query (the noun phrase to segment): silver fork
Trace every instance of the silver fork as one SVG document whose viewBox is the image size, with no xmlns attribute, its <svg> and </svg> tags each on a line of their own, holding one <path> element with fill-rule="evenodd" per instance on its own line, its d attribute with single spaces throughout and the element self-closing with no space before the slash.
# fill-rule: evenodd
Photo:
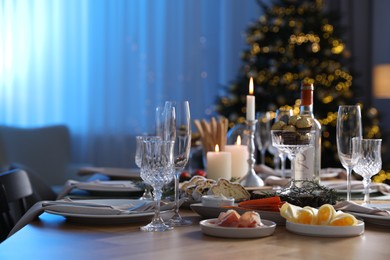
<svg viewBox="0 0 390 260">
<path fill-rule="evenodd" d="M 125 214 L 142 213 L 149 211 L 153 209 L 154 209 L 155 203 L 153 202 L 146 202 L 146 201 L 144 202 L 139 204 L 126 210 L 123 210 L 124 215 Z"/>
</svg>

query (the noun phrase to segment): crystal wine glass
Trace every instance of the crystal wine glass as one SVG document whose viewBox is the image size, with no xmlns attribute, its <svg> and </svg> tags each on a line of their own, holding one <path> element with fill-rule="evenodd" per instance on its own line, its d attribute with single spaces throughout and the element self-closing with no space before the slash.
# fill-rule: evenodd
<svg viewBox="0 0 390 260">
<path fill-rule="evenodd" d="M 314 143 L 315 135 L 315 131 L 307 131 L 297 130 L 293 132 L 292 131 L 276 130 L 271 130 L 272 145 L 277 148 L 281 152 L 286 153 L 291 161 L 291 175 L 292 185 L 293 185 L 295 178 L 294 164 L 295 160 L 297 154 L 302 152 L 311 147 L 313 147 Z"/>
<path fill-rule="evenodd" d="M 268 148 L 270 144 L 270 131 L 271 119 L 270 112 L 258 112 L 257 115 L 257 121 L 256 125 L 255 138 L 258 149 L 260 151 L 261 155 L 261 164 L 265 165 L 265 155 Z"/>
<path fill-rule="evenodd" d="M 369 192 L 371 180 L 371 177 L 376 174 L 380 171 L 382 166 L 381 153 L 381 139 L 366 139 L 354 138 L 352 142 L 355 150 L 358 154 L 358 160 L 356 164 L 353 168 L 355 172 L 363 177 L 364 194 L 364 198 L 363 205 L 370 204 L 370 197 Z"/>
<path fill-rule="evenodd" d="M 175 142 L 174 149 L 174 164 L 176 172 L 175 177 L 175 214 L 169 221 L 169 225 L 178 226 L 189 225 L 193 223 L 189 220 L 182 218 L 179 213 L 180 202 L 179 178 L 180 174 L 187 164 L 188 163 L 191 145 L 191 128 L 190 109 L 188 101 L 166 101 L 164 108 L 164 140 L 171 140 Z"/>
<path fill-rule="evenodd" d="M 171 182 L 175 174 L 174 170 L 173 151 L 174 143 L 173 141 L 153 140 L 144 140 L 144 151 L 142 156 L 141 173 L 141 177 L 145 182 L 150 184 L 153 188 L 153 192 L 155 203 L 155 215 L 151 222 L 148 225 L 140 227 L 142 231 L 165 231 L 174 228 L 165 224 L 160 215 L 160 204 L 163 186 Z"/>
<path fill-rule="evenodd" d="M 268 148 L 268 152 L 273 155 L 274 169 L 276 170 L 280 169 L 280 160 L 279 153 L 280 153 L 278 149 L 272 145 L 272 140 Z"/>
<path fill-rule="evenodd" d="M 359 105 L 347 105 L 345 106 L 339 106 L 337 122 L 336 131 L 336 138 L 338 154 L 340 160 L 343 166 L 347 172 L 347 201 L 351 200 L 351 173 L 354 166 L 357 162 L 357 158 L 353 153 L 352 139 L 356 137 L 358 138 L 362 138 L 362 134 L 361 113 Z"/>
<path fill-rule="evenodd" d="M 278 109 L 276 112 L 275 122 L 282 121 L 288 124 L 289 117 L 293 116 L 293 110 L 291 109 Z M 278 155 L 280 159 L 281 175 L 282 179 L 286 177 L 286 164 L 287 154 L 284 152 L 279 152 Z"/>
<path fill-rule="evenodd" d="M 144 152 L 144 140 L 160 140 L 162 139 L 158 136 L 149 136 L 143 135 L 145 136 L 136 136 L 136 147 L 135 162 L 137 166 L 137 167 L 141 168 L 142 162 L 142 156 Z M 152 194 L 151 193 L 151 185 L 145 182 L 145 189 L 143 194 L 141 198 L 140 196 L 140 200 L 152 200 L 153 198 Z"/>
<path fill-rule="evenodd" d="M 158 136 L 162 138 L 164 137 L 164 127 L 165 121 L 164 106 L 157 106 L 156 109 L 155 119 L 156 127 L 156 136 Z"/>
</svg>

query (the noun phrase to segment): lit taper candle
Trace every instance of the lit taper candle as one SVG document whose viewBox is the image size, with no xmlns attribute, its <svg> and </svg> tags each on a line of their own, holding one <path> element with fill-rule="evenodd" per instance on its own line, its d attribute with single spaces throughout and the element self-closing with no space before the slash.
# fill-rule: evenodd
<svg viewBox="0 0 390 260">
<path fill-rule="evenodd" d="M 246 120 L 251 121 L 255 120 L 255 96 L 253 95 L 254 91 L 253 77 L 250 78 L 249 89 L 249 95 L 246 96 Z"/>
</svg>

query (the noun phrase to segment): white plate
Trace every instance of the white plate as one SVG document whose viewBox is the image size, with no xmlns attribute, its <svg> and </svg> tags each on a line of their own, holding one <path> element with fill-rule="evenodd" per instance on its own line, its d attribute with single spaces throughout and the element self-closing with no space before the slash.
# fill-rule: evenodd
<svg viewBox="0 0 390 260">
<path fill-rule="evenodd" d="M 329 237 L 347 237 L 356 236 L 360 235 L 364 233 L 364 229 L 365 227 L 364 222 L 359 220 L 357 226 L 335 226 L 315 225 L 299 224 L 286 221 L 286 229 L 292 232 L 297 234 L 310 236 Z"/>
<path fill-rule="evenodd" d="M 359 217 L 363 218 L 366 223 L 369 223 L 379 225 L 386 226 L 390 227 L 390 216 L 382 216 L 366 214 L 353 212 L 348 212 L 350 213 L 358 217 Z"/>
<path fill-rule="evenodd" d="M 93 214 L 80 213 L 62 212 L 50 210 L 45 210 L 45 212 L 52 214 L 66 217 L 68 221 L 86 224 L 119 224 L 135 222 L 147 222 L 151 220 L 154 215 L 154 211 L 143 212 L 139 213 L 134 213 L 114 215 L 110 214 L 106 215 L 100 214 L 95 215 Z M 85 200 L 86 203 L 90 202 L 93 203 L 99 203 L 103 205 L 109 205 L 116 206 L 123 205 L 126 203 L 130 204 L 143 203 L 139 200 L 113 199 L 97 199 L 95 200 Z M 165 214 L 172 211 L 163 211 L 160 213 Z"/>
<path fill-rule="evenodd" d="M 328 172 L 321 172 L 320 174 L 320 178 L 323 179 L 334 178 L 338 176 L 339 174 L 339 172 L 334 171 L 336 172 L 328 171 L 330 172 L 326 171 Z"/>
<path fill-rule="evenodd" d="M 221 212 L 225 212 L 229 209 L 228 208 L 218 207 L 209 207 L 205 206 L 201 203 L 194 203 L 196 204 L 191 204 L 190 207 L 193 211 L 204 218 L 217 218 Z M 274 221 L 277 225 L 285 225 L 286 220 L 282 217 L 281 216 L 279 212 L 266 211 L 252 210 L 258 212 L 260 215 L 261 219 L 266 219 Z M 237 209 L 235 210 L 240 214 L 244 213 L 246 211 Z"/>
<path fill-rule="evenodd" d="M 272 235 L 275 231 L 276 223 L 271 221 L 262 219 L 262 223 L 266 226 L 252 228 L 248 228 L 226 227 L 222 227 L 214 224 L 217 219 L 208 219 L 200 221 L 201 230 L 204 234 L 212 236 L 228 238 L 258 238 Z"/>
<path fill-rule="evenodd" d="M 87 191 L 96 191 L 115 192 L 138 192 L 143 191 L 142 189 L 138 187 L 131 181 L 121 181 L 117 180 L 119 181 L 97 181 L 91 182 L 77 183 L 77 188 L 80 189 Z"/>
<path fill-rule="evenodd" d="M 349 213 L 361 218 L 364 219 L 365 222 L 368 223 L 379 225 L 386 226 L 390 227 L 390 216 L 386 216 L 376 215 L 361 213 L 353 212 L 349 212 Z M 374 207 L 390 211 L 390 204 L 369 204 L 368 207 Z"/>
<path fill-rule="evenodd" d="M 97 173 L 108 176 L 112 178 L 125 179 L 140 179 L 140 169 L 117 168 L 110 167 L 106 168 L 102 167 L 83 167 L 78 171 L 78 175 L 83 176 L 88 175 L 92 175 Z"/>
</svg>

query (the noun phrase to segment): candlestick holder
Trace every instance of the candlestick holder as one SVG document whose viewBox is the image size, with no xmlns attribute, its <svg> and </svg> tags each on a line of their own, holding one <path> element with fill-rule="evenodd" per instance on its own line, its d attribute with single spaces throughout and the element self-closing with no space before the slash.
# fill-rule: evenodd
<svg viewBox="0 0 390 260">
<path fill-rule="evenodd" d="M 249 168 L 247 174 L 241 179 L 240 184 L 245 187 L 259 187 L 264 186 L 264 181 L 255 173 L 254 168 L 255 162 L 256 162 L 254 154 L 255 150 L 254 134 L 257 120 L 247 120 L 246 122 L 249 134 L 248 143 L 247 148 L 248 146 L 249 157 L 247 161 L 249 166 Z"/>
</svg>

